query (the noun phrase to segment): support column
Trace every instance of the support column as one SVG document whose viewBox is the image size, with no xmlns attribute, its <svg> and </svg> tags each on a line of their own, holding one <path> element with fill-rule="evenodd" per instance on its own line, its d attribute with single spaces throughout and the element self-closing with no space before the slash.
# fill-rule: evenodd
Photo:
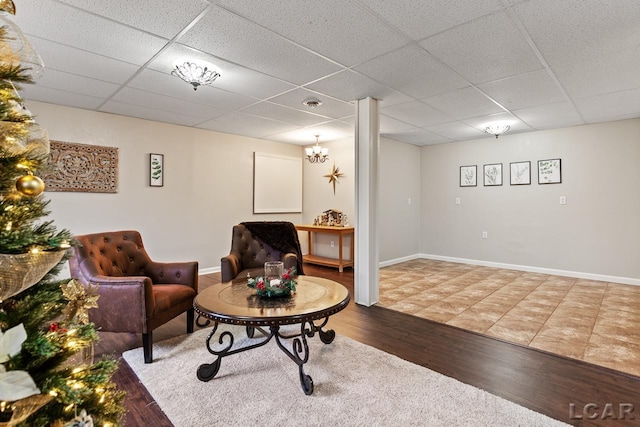
<svg viewBox="0 0 640 427">
<path fill-rule="evenodd" d="M 371 98 L 365 98 L 357 101 L 356 112 L 355 147 L 355 167 L 356 181 L 355 196 L 356 200 L 355 207 L 356 218 L 355 229 L 355 253 L 354 284 L 355 302 L 360 305 L 371 306 L 379 301 L 379 287 L 378 280 L 379 266 L 378 209 L 378 194 L 379 184 L 378 180 L 379 146 L 379 123 L 378 100 Z"/>
</svg>

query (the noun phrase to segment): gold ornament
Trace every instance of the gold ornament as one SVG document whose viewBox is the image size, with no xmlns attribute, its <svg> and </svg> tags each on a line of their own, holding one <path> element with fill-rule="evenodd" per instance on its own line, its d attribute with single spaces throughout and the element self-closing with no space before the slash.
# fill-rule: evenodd
<svg viewBox="0 0 640 427">
<path fill-rule="evenodd" d="M 71 279 L 67 284 L 60 285 L 64 296 L 69 302 L 63 311 L 67 321 L 71 321 L 76 318 L 79 323 L 85 324 L 89 323 L 88 309 L 98 307 L 97 301 L 99 297 L 96 293 L 96 288 L 90 286 L 86 288 L 80 282 L 75 279 Z"/>
<path fill-rule="evenodd" d="M 330 173 L 330 174 L 323 176 L 329 178 L 329 183 L 331 184 L 332 183 L 333 184 L 333 188 L 334 194 L 335 196 L 336 182 L 337 184 L 339 178 L 345 175 L 338 170 L 340 169 L 336 167 L 334 162 L 332 169 Z"/>
<path fill-rule="evenodd" d="M 16 185 L 16 189 L 22 194 L 28 196 L 36 196 L 42 193 L 45 189 L 45 185 L 43 181 L 39 177 L 35 176 L 31 173 L 22 177 L 17 180 Z"/>
<path fill-rule="evenodd" d="M 13 1 L 11 0 L 1 0 L 0 3 L 0 11 L 6 12 L 15 15 L 15 5 Z"/>
</svg>

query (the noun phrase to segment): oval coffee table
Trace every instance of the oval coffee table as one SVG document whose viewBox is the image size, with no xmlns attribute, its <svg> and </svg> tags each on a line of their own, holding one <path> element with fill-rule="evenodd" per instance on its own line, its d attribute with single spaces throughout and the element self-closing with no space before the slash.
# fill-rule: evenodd
<svg viewBox="0 0 640 427">
<path fill-rule="evenodd" d="M 345 308 L 350 300 L 349 291 L 341 284 L 324 278 L 309 276 L 298 276 L 296 290 L 291 297 L 279 298 L 266 298 L 255 295 L 255 289 L 249 288 L 246 281 L 219 283 L 198 294 L 194 300 L 194 308 L 198 316 L 196 322 L 199 327 L 208 326 L 212 320 L 214 325 L 206 340 L 207 350 L 217 358 L 211 363 L 199 365 L 196 376 L 202 381 L 209 381 L 219 372 L 221 358 L 266 345 L 274 337 L 279 348 L 298 365 L 301 385 L 305 394 L 309 395 L 313 393 L 313 382 L 311 377 L 304 372 L 303 365 L 308 361 L 309 353 L 307 337 L 312 338 L 317 331 L 321 341 L 326 344 L 331 343 L 335 337 L 335 331 L 321 329 L 327 324 L 329 317 Z M 263 336 L 254 339 L 262 341 L 234 349 L 235 338 L 231 331 L 222 331 L 217 341 L 222 348 L 213 348 L 211 344 L 220 323 L 246 326 L 246 331 L 249 338 L 254 338 L 255 329 L 261 330 Z M 291 335 L 281 333 L 280 326 L 300 323 L 300 332 Z M 292 340 L 292 351 L 283 344 L 283 340 Z M 207 319 L 201 324 L 201 318 Z"/>
</svg>

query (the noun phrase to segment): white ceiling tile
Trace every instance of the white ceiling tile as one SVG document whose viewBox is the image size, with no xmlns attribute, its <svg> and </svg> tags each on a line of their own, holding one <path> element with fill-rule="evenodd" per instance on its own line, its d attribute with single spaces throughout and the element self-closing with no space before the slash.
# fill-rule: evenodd
<svg viewBox="0 0 640 427">
<path fill-rule="evenodd" d="M 110 96 L 120 88 L 120 85 L 89 78 L 51 69 L 46 69 L 45 73 L 37 81 L 36 85 L 55 89 L 102 98 L 106 98 Z"/>
<path fill-rule="evenodd" d="M 255 99 L 251 98 L 219 89 L 216 80 L 213 86 L 200 86 L 197 90 L 193 90 L 193 87 L 176 76 L 152 70 L 144 70 L 130 82 L 129 87 L 159 94 L 185 101 L 201 104 L 227 112 L 247 106 L 258 101 Z"/>
<path fill-rule="evenodd" d="M 160 49 L 166 44 L 166 40 L 149 34 L 114 22 L 51 0 L 22 0 L 20 4 L 20 11 L 16 16 L 15 22 L 26 34 L 49 40 L 134 64 L 142 65 L 146 62 Z"/>
<path fill-rule="evenodd" d="M 572 97 L 581 98 L 640 87 L 640 42 L 635 49 L 629 50 L 612 52 L 592 60 L 554 67 L 553 71 L 568 94 Z"/>
<path fill-rule="evenodd" d="M 374 98 L 379 100 L 386 106 L 392 105 L 412 100 L 412 98 L 400 92 L 389 87 L 376 82 L 367 77 L 349 70 L 346 70 L 308 85 L 306 86 L 312 90 L 320 93 L 324 93 L 335 98 L 348 102 L 354 101 L 368 97 Z"/>
<path fill-rule="evenodd" d="M 505 111 L 473 87 L 467 87 L 424 99 L 423 101 L 435 108 L 448 114 L 451 118 L 462 119 L 496 113 Z"/>
<path fill-rule="evenodd" d="M 381 113 L 379 118 L 380 134 L 386 134 L 405 131 L 416 128 L 416 126 L 410 124 L 393 118 L 385 115 Z"/>
<path fill-rule="evenodd" d="M 268 138 L 270 140 L 304 146 L 310 146 L 316 143 L 315 135 L 320 134 L 319 141 L 321 143 L 349 137 L 354 135 L 354 126 L 343 122 L 335 120 L 318 125 L 300 128 L 285 132 L 269 135 Z"/>
<path fill-rule="evenodd" d="M 516 75 L 526 72 L 540 69 L 542 65 L 521 33 L 505 12 L 497 12 L 448 30 L 420 42 L 421 46 L 473 83 L 478 84 Z"/>
<path fill-rule="evenodd" d="M 354 114 L 355 110 L 355 104 L 325 96 L 303 88 L 299 88 L 292 91 L 287 92 L 270 99 L 268 101 L 293 108 L 305 110 L 311 113 L 317 114 L 337 119 Z M 303 101 L 310 98 L 314 98 L 319 100 L 323 103 L 315 108 L 308 107 L 303 105 Z"/>
<path fill-rule="evenodd" d="M 399 104 L 388 107 L 384 107 L 380 109 L 380 113 L 413 125 L 417 127 L 422 127 L 451 121 L 452 118 L 419 101 L 413 101 L 407 103 Z"/>
<path fill-rule="evenodd" d="M 341 67 L 285 39 L 278 35 L 228 12 L 213 8 L 184 35 L 178 41 L 215 56 L 222 57 L 239 65 L 259 71 L 272 76 L 278 76 L 283 80 L 297 84 L 304 84 L 340 70 Z"/>
<path fill-rule="evenodd" d="M 169 75 L 176 65 L 186 62 L 193 62 L 213 70 L 221 74 L 214 83 L 214 87 L 242 95 L 258 99 L 264 99 L 297 87 L 294 85 L 264 74 L 238 65 L 178 43 L 174 43 L 157 56 L 147 67 Z"/>
<path fill-rule="evenodd" d="M 300 110 L 274 104 L 270 102 L 260 102 L 260 103 L 247 107 L 242 110 L 243 113 L 251 114 L 257 116 L 294 124 L 298 126 L 307 126 L 331 120 L 331 118 L 308 113 Z"/>
<path fill-rule="evenodd" d="M 570 102 L 566 101 L 553 104 L 549 104 L 515 110 L 512 112 L 519 118 L 530 126 L 535 129 L 543 129 L 554 128 L 564 126 L 572 126 L 584 123 L 576 110 Z"/>
<path fill-rule="evenodd" d="M 369 61 L 354 68 L 354 70 L 366 75 L 373 79 L 397 90 L 416 98 L 423 98 L 451 90 L 468 86 L 468 82 L 448 67 L 435 59 L 423 49 L 416 45 L 412 44 Z"/>
<path fill-rule="evenodd" d="M 407 43 L 406 39 L 367 11 L 353 3 L 342 0 L 303 1 L 280 2 L 276 4 L 267 1 L 241 0 L 223 0 L 218 3 L 231 11 L 291 40 L 341 64 L 351 66 L 397 48 Z"/>
<path fill-rule="evenodd" d="M 510 110 L 558 102 L 565 100 L 565 97 L 561 90 L 551 77 L 546 69 L 542 69 L 512 77 L 491 82 L 478 86 L 478 88 L 494 99 L 504 107 Z"/>
<path fill-rule="evenodd" d="M 20 92 L 21 96 L 26 102 L 27 106 L 29 100 L 44 102 L 59 105 L 91 110 L 95 109 L 104 102 L 104 99 L 81 94 L 68 92 L 36 85 L 24 85 L 22 91 Z"/>
<path fill-rule="evenodd" d="M 30 41 L 34 47 L 40 54 L 45 65 L 44 75 L 46 75 L 49 69 L 57 70 L 93 78 L 104 81 L 116 83 L 124 83 L 135 74 L 139 67 L 135 65 L 103 56 L 79 49 L 35 37 L 30 37 Z"/>
<path fill-rule="evenodd" d="M 475 128 L 459 122 L 451 122 L 425 127 L 424 129 L 432 133 L 454 140 L 463 140 L 477 138 L 486 134 L 476 128 Z"/>
<path fill-rule="evenodd" d="M 611 52 L 624 52 L 638 47 L 640 14 L 640 6 L 636 0 L 617 0 L 613 1 L 595 0 L 539 0 L 524 2 L 514 6 L 514 10 L 547 62 L 553 67 L 560 65 L 568 66 L 572 63 L 595 59 L 601 56 L 606 56 Z"/>
<path fill-rule="evenodd" d="M 530 131 L 533 129 L 513 115 L 505 112 L 505 113 L 492 114 L 463 120 L 464 123 L 482 131 L 486 125 L 498 122 L 508 124 L 510 125 L 509 133 L 518 132 Z"/>
<path fill-rule="evenodd" d="M 465 0 L 436 0 L 407 2 L 406 0 L 381 1 L 376 0 L 361 0 L 359 1 L 414 40 L 419 40 L 478 17 L 503 8 L 500 0 L 469 1 Z"/>
<path fill-rule="evenodd" d="M 126 116 L 135 117 L 154 121 L 163 122 L 187 126 L 193 126 L 203 119 L 192 116 L 184 115 L 173 112 L 164 111 L 139 105 L 124 103 L 112 100 L 108 102 L 99 109 L 99 111 Z"/>
<path fill-rule="evenodd" d="M 419 146 L 423 146 L 428 145 L 449 142 L 453 141 L 451 139 L 432 133 L 422 129 L 417 129 L 408 131 L 391 133 L 385 135 L 385 137 L 399 141 L 408 143 Z"/>
<path fill-rule="evenodd" d="M 169 39 L 174 37 L 202 11 L 211 3 L 204 0 L 134 0 L 110 0 L 106 1 L 84 0 L 60 0 L 62 2 L 131 26 Z"/>
<path fill-rule="evenodd" d="M 178 114 L 200 118 L 200 121 L 220 116 L 228 111 L 200 103 L 186 101 L 168 96 L 131 88 L 124 88 L 112 98 L 115 101 L 170 112 L 174 112 Z"/>
<path fill-rule="evenodd" d="M 605 94 L 587 98 L 575 99 L 575 104 L 586 122 L 597 122 L 627 118 L 640 116 L 640 88 L 631 90 Z"/>
<path fill-rule="evenodd" d="M 199 128 L 253 137 L 261 138 L 266 136 L 283 132 L 297 128 L 294 125 L 251 115 L 240 112 L 232 112 L 219 118 L 201 123 L 196 126 Z"/>
</svg>

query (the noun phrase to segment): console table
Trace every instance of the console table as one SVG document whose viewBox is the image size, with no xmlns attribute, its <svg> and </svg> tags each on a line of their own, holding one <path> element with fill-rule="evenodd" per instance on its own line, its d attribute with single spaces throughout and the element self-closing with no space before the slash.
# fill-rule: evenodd
<svg viewBox="0 0 640 427">
<path fill-rule="evenodd" d="M 336 226 L 295 225 L 296 230 L 301 231 L 306 231 L 308 234 L 309 249 L 308 254 L 302 256 L 304 262 L 333 267 L 338 267 L 339 272 L 343 272 L 343 267 L 353 267 L 354 263 L 354 226 L 348 226 L 344 227 Z M 313 254 L 314 238 L 314 233 L 333 234 L 338 235 L 338 241 L 339 255 L 338 259 L 331 258 L 320 256 Z M 351 240 L 349 249 L 350 255 L 350 260 L 343 260 L 343 235 L 351 236 Z"/>
</svg>

